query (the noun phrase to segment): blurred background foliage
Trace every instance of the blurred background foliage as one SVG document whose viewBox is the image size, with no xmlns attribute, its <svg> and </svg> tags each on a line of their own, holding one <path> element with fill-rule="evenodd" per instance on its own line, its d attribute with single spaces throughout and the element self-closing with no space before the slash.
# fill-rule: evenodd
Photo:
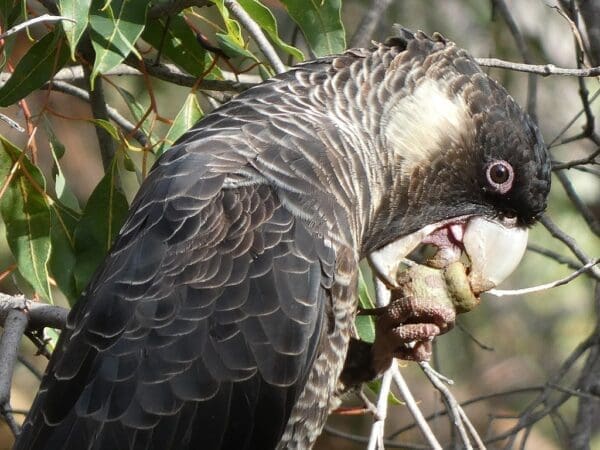
<svg viewBox="0 0 600 450">
<path fill-rule="evenodd" d="M 126 0 L 47 1 L 1 0 L 0 5 L 0 33 L 23 21 L 48 13 L 70 17 L 75 21 L 43 22 L 1 40 L 0 112 L 24 128 L 23 132 L 0 120 L 0 293 L 19 294 L 67 307 L 78 297 L 124 220 L 129 203 L 156 158 L 200 117 L 251 84 L 277 73 L 247 31 L 229 12 L 226 1 L 162 1 Z M 474 402 L 466 410 L 483 438 L 492 438 L 510 429 L 541 389 L 551 383 L 564 361 L 593 330 L 598 320 L 592 278 L 584 275 L 564 286 L 521 297 L 486 297 L 479 308 L 459 319 L 459 328 L 436 340 L 435 367 L 456 382 L 452 389 L 458 401 L 514 390 L 519 390 Z M 260 26 L 286 65 L 316 56 L 343 51 L 348 46 L 382 40 L 391 35 L 394 22 L 430 34 L 437 31 L 478 57 L 493 57 L 519 62 L 523 58 L 495 0 L 403 0 L 380 2 L 365 0 L 238 0 L 242 7 Z M 590 120 L 582 111 L 579 79 L 572 77 L 538 77 L 535 108 L 530 111 L 536 118 L 555 161 L 569 161 L 588 156 L 599 147 L 593 138 L 573 139 Z M 577 58 L 573 27 L 551 0 L 514 0 L 505 2 L 525 41 L 531 63 L 575 67 Z M 555 178 L 547 215 L 591 257 L 600 255 L 599 237 Z M 528 430 L 526 448 L 569 448 L 569 430 L 578 419 L 579 398 L 575 395 Z M 23 341 L 20 362 L 14 376 L 11 403 L 20 421 L 31 402 L 46 362 L 30 342 Z M 512 288 L 535 285 L 563 277 L 574 269 L 536 251 L 528 251 L 519 269 L 503 287 Z M 333 416 L 317 448 L 359 449 L 366 445 L 334 434 L 336 430 L 358 436 L 368 436 L 372 416 Z M 571 169 L 566 172 L 581 201 L 598 222 L 600 173 L 596 162 L 581 170 Z M 402 371 L 425 414 L 444 409 L 438 395 L 415 364 L 402 363 Z M 404 405 L 392 405 L 385 432 L 394 443 L 424 445 L 418 430 L 412 429 L 397 437 L 394 432 L 413 422 Z M 531 105 L 529 74 L 487 68 L 523 106 Z M 563 243 L 553 237 L 539 224 L 531 232 L 530 243 L 580 265 Z M 560 381 L 560 386 L 576 388 L 585 360 L 582 356 Z M 445 416 L 431 421 L 435 434 L 446 443 L 452 430 Z M 361 28 L 378 3 L 389 4 L 372 29 Z M 13 439 L 7 426 L 0 427 L 0 449 L 9 449 Z M 600 87 L 595 77 L 582 82 L 593 95 Z M 361 405 L 356 395 L 348 395 L 347 405 Z M 490 447 L 502 447 L 511 441 L 497 440 Z M 598 114 L 599 106 L 591 101 L 590 114 Z M 594 429 L 600 430 L 600 415 L 594 416 Z M 599 431 L 590 446 L 600 448 Z M 114 111 L 122 116 L 123 122 L 115 121 Z M 89 79 L 95 90 L 89 94 Z M 565 133 L 561 131 L 577 117 Z"/>
</svg>

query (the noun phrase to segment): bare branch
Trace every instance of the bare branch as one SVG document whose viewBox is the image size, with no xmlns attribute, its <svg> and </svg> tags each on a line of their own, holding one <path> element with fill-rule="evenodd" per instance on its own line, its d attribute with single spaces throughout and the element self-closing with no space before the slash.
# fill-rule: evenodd
<svg viewBox="0 0 600 450">
<path fill-rule="evenodd" d="M 93 118 L 109 121 L 109 116 L 107 106 L 107 102 L 105 98 L 102 78 L 98 76 L 94 82 L 95 84 L 93 90 L 91 84 L 91 69 L 84 66 L 84 71 L 89 82 L 88 86 L 89 100 L 91 107 Z M 99 125 L 95 125 L 96 134 L 98 140 L 103 167 L 106 173 L 110 170 L 110 166 L 115 155 L 116 150 L 114 141 L 110 133 Z"/>
<path fill-rule="evenodd" d="M 532 64 L 532 59 L 530 53 L 524 38 L 518 26 L 505 1 L 503 0 L 493 0 L 494 7 L 499 11 L 507 25 L 515 41 L 520 54 L 526 64 Z M 536 104 L 537 82 L 535 74 L 529 74 L 528 80 L 527 103 L 527 111 L 537 123 Z"/>
<path fill-rule="evenodd" d="M 458 431 L 465 449 L 473 449 L 467 429 L 475 441 L 477 448 L 482 449 L 486 448 L 474 427 L 470 422 L 464 411 L 437 373 L 425 362 L 420 362 L 420 366 L 435 388 L 442 394 L 442 398 L 445 403 L 453 424 Z M 467 428 L 464 427 L 467 423 Z"/>
<path fill-rule="evenodd" d="M 4 33 L 0 34 L 0 39 L 3 39 L 9 36 L 27 28 L 33 25 L 41 23 L 48 23 L 62 21 L 67 21 L 71 22 L 76 23 L 76 21 L 70 18 L 66 17 L 47 14 L 43 14 L 43 15 L 33 18 L 21 23 L 16 25 L 8 30 Z"/>
<path fill-rule="evenodd" d="M 509 296 L 515 296 L 538 292 L 540 292 L 554 288 L 568 283 L 593 267 L 599 263 L 600 263 L 600 258 L 585 265 L 576 271 L 561 279 L 551 282 L 527 288 L 511 290 L 506 290 L 492 289 L 485 292 L 498 297 Z"/>
<path fill-rule="evenodd" d="M 540 223 L 549 231 L 552 236 L 565 244 L 582 263 L 587 264 L 592 263 L 592 259 L 582 250 L 574 239 L 563 231 L 549 218 L 547 214 L 544 214 L 540 219 Z M 600 277 L 600 271 L 597 267 L 593 267 L 590 269 L 596 277 Z"/>
<path fill-rule="evenodd" d="M 0 340 L 0 406 L 2 414 L 14 435 L 17 436 L 20 430 L 13 417 L 11 412 L 10 399 L 10 393 L 13 374 L 19 347 L 19 343 L 27 326 L 28 321 L 24 312 L 17 309 L 12 309 L 8 313 L 4 321 L 4 331 Z"/>
<path fill-rule="evenodd" d="M 106 104 L 107 116 L 113 121 L 123 130 L 125 135 L 130 135 L 143 146 L 148 145 L 148 138 L 140 129 L 126 119 L 114 108 Z M 82 89 L 68 83 L 59 81 L 54 81 L 43 86 L 44 88 L 63 93 L 73 96 L 87 102 L 90 102 L 90 97 L 88 92 Z"/>
<path fill-rule="evenodd" d="M 12 310 L 20 310 L 26 312 L 28 320 L 28 329 L 37 329 L 47 327 L 62 329 L 66 325 L 66 321 L 68 313 L 67 309 L 60 307 L 30 300 L 22 296 L 11 296 L 6 294 L 0 293 L 0 323 L 4 322 Z"/>
<path fill-rule="evenodd" d="M 350 41 L 350 47 L 365 47 L 369 45 L 376 29 L 381 21 L 381 20 L 385 15 L 387 9 L 392 4 L 392 0 L 372 0 L 366 9 L 366 13 L 364 16 Z"/>
<path fill-rule="evenodd" d="M 435 436 L 428 423 L 417 404 L 397 365 L 394 362 L 392 369 L 393 379 L 415 421 L 415 423 L 426 439 L 430 447 L 435 450 L 441 450 L 442 446 L 441 445 Z"/>
<path fill-rule="evenodd" d="M 224 0 L 224 3 L 233 15 L 251 35 L 259 48 L 276 73 L 281 73 L 286 71 L 286 67 L 282 62 L 277 53 L 265 36 L 259 26 L 236 0 Z"/>
<path fill-rule="evenodd" d="M 152 61 L 148 60 L 144 60 L 145 69 L 150 75 L 159 79 L 173 83 L 182 86 L 192 87 L 196 86 L 199 90 L 220 91 L 241 92 L 251 87 L 256 83 L 239 82 L 231 80 L 200 80 L 196 77 L 183 72 L 176 66 L 171 64 L 156 64 Z M 139 61 L 134 58 L 130 57 L 126 59 L 126 63 L 131 66 L 136 67 L 139 65 Z"/>
<path fill-rule="evenodd" d="M 0 120 L 4 121 L 6 123 L 12 128 L 19 132 L 25 132 L 25 129 L 15 121 L 9 117 L 1 113 L 0 114 Z"/>
<path fill-rule="evenodd" d="M 579 397 L 579 401 L 577 415 L 571 432 L 569 436 L 569 443 L 568 447 L 577 450 L 588 449 L 594 431 L 596 431 L 595 420 L 600 412 L 600 398 L 598 395 L 598 381 L 600 378 L 600 346 L 596 345 L 590 351 L 577 383 L 576 390 L 577 394 L 594 394 L 592 398 L 584 397 Z M 600 313 L 600 283 L 596 283 L 595 296 L 595 304 L 596 314 Z M 598 328 L 599 322 L 596 331 L 599 332 Z"/>
<path fill-rule="evenodd" d="M 561 163 L 559 162 L 553 162 L 552 169 L 555 171 L 573 168 L 580 165 L 593 164 L 597 163 L 596 159 L 600 154 L 600 148 L 598 148 L 587 157 L 566 162 Z"/>
<path fill-rule="evenodd" d="M 392 376 L 392 370 L 387 370 L 384 374 L 382 379 L 380 391 L 378 395 L 377 406 L 377 414 L 371 428 L 370 438 L 367 447 L 368 450 L 383 450 L 384 446 L 383 442 L 384 438 L 384 426 L 387 415 L 388 399 L 390 391 Z"/>
<path fill-rule="evenodd" d="M 600 75 L 600 67 L 596 67 L 576 69 L 564 68 L 558 67 L 552 64 L 538 65 L 519 63 L 493 58 L 475 58 L 477 63 L 481 66 L 488 67 L 492 67 L 506 69 L 521 72 L 537 74 L 544 77 L 554 75 L 580 77 L 595 77 Z"/>
<path fill-rule="evenodd" d="M 579 197 L 569 179 L 564 171 L 557 171 L 556 175 L 563 187 L 567 195 L 575 207 L 579 212 L 581 216 L 586 222 L 593 233 L 600 236 L 600 223 L 597 219 L 594 214 L 583 202 Z"/>
</svg>

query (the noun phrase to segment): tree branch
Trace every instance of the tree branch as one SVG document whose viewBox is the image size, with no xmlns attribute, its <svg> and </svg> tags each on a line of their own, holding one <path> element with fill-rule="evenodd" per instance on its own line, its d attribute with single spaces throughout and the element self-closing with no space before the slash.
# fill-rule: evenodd
<svg viewBox="0 0 600 450">
<path fill-rule="evenodd" d="M 6 320 L 10 311 L 17 310 L 25 312 L 27 316 L 29 329 L 39 329 L 44 327 L 48 327 L 61 329 L 65 327 L 68 313 L 67 309 L 60 307 L 27 299 L 22 296 L 11 296 L 6 294 L 0 293 L 0 323 L 4 323 Z"/>
<path fill-rule="evenodd" d="M 14 419 L 11 411 L 10 400 L 10 393 L 14 368 L 16 363 L 20 340 L 27 326 L 28 321 L 24 312 L 17 309 L 11 309 L 6 316 L 4 322 L 4 331 L 0 340 L 0 406 L 1 412 L 14 435 L 16 436 L 20 433 L 20 428 Z"/>
<path fill-rule="evenodd" d="M 475 58 L 476 62 L 481 66 L 499 68 L 528 73 L 533 73 L 544 77 L 554 75 L 580 77 L 595 77 L 600 75 L 600 67 L 596 67 L 576 69 L 558 67 L 552 64 L 538 65 L 519 63 L 493 58 Z"/>
<path fill-rule="evenodd" d="M 392 0 L 372 0 L 367 7 L 366 13 L 364 16 L 350 41 L 350 47 L 365 47 L 369 45 L 376 29 L 383 18 L 388 7 L 392 4 Z"/>
<path fill-rule="evenodd" d="M 224 3 L 230 11 L 232 15 L 236 18 L 251 35 L 259 48 L 276 73 L 281 73 L 286 71 L 286 67 L 282 62 L 277 53 L 265 36 L 259 26 L 236 0 L 224 0 Z"/>
</svg>

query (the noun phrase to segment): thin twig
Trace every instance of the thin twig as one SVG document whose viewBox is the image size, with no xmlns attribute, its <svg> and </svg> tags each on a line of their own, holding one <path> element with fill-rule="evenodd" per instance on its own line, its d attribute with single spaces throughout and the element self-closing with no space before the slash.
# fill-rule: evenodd
<svg viewBox="0 0 600 450">
<path fill-rule="evenodd" d="M 334 436 L 339 437 L 343 439 L 360 444 L 368 444 L 369 440 L 369 437 L 364 436 L 346 432 L 336 429 L 329 425 L 324 426 L 324 431 Z M 386 448 L 399 448 L 405 450 L 431 450 L 432 447 L 428 446 L 411 443 L 407 443 L 405 440 L 399 443 L 384 439 L 383 443 Z"/>
<path fill-rule="evenodd" d="M 373 37 L 374 33 L 382 19 L 385 15 L 386 11 L 392 3 L 392 0 L 373 0 L 366 6 L 366 13 L 360 23 L 350 41 L 350 47 L 365 47 L 369 45 Z"/>
<path fill-rule="evenodd" d="M 199 81 L 197 77 L 188 74 L 183 72 L 176 66 L 172 64 L 154 64 L 153 61 L 144 59 L 143 63 L 148 74 L 159 79 L 182 86 L 193 87 L 197 87 L 197 89 L 213 91 L 220 91 L 241 92 L 257 84 L 232 80 L 210 80 L 204 79 Z M 141 64 L 138 59 L 129 57 L 125 61 L 127 64 L 137 68 Z"/>
<path fill-rule="evenodd" d="M 584 158 L 574 160 L 566 162 L 553 162 L 552 167 L 554 171 L 569 169 L 580 165 L 593 164 L 597 164 L 596 158 L 600 157 L 600 148 L 598 148 L 588 156 Z"/>
<path fill-rule="evenodd" d="M 550 142 L 548 145 L 548 148 L 552 148 L 556 143 L 571 127 L 578 120 L 580 116 L 587 112 L 585 107 L 578 111 L 578 112 L 561 130 Z M 596 100 L 600 95 L 600 89 L 598 89 L 589 99 L 588 103 L 590 104 Z M 571 140 L 569 139 L 566 141 L 561 141 L 560 144 L 568 143 L 566 142 Z"/>
<path fill-rule="evenodd" d="M 578 69 L 570 68 L 564 68 L 558 67 L 552 64 L 538 65 L 519 63 L 493 58 L 476 58 L 476 62 L 481 66 L 488 67 L 492 67 L 517 71 L 519 72 L 532 73 L 545 77 L 554 75 L 580 77 L 595 77 L 600 75 L 600 67 L 595 67 Z"/>
<path fill-rule="evenodd" d="M 549 397 L 556 391 L 552 386 L 557 384 L 569 371 L 572 367 L 587 350 L 594 346 L 598 345 L 600 341 L 600 334 L 595 330 L 590 336 L 578 345 L 561 366 L 557 373 L 549 380 L 545 388 L 530 404 L 514 426 L 493 437 L 486 439 L 488 443 L 500 441 L 509 438 L 506 448 L 511 448 L 513 442 L 519 431 L 524 429 L 539 421 L 571 398 L 569 394 L 563 394 L 551 399 Z M 546 405 L 541 409 L 537 409 L 541 405 Z"/>
<path fill-rule="evenodd" d="M 21 23 L 16 25 L 0 35 L 0 39 L 3 39 L 9 36 L 36 24 L 63 21 L 68 21 L 76 24 L 76 21 L 70 18 L 66 17 L 47 14 L 43 14 L 43 15 L 33 18 Z"/>
<path fill-rule="evenodd" d="M 224 0 L 224 3 L 230 11 L 233 16 L 237 19 L 253 38 L 261 51 L 276 73 L 281 73 L 286 71 L 286 67 L 282 62 L 277 53 L 265 36 L 260 27 L 236 0 Z"/>
<path fill-rule="evenodd" d="M 423 415 L 409 388 L 401 374 L 398 366 L 394 363 L 392 367 L 392 373 L 394 382 L 398 389 L 415 421 L 415 425 L 419 428 L 431 448 L 435 450 L 441 450 L 442 446 L 441 445 L 435 436 L 428 423 L 426 418 Z"/>
<path fill-rule="evenodd" d="M 108 117 L 118 125 L 123 131 L 125 135 L 130 135 L 139 143 L 144 146 L 148 145 L 148 137 L 137 127 L 122 116 L 118 110 L 106 104 L 106 106 Z M 43 87 L 49 89 L 76 97 L 86 102 L 90 102 L 90 97 L 88 92 L 71 84 L 60 81 L 53 81 L 52 84 L 47 84 Z"/>
<path fill-rule="evenodd" d="M 600 258 L 585 265 L 576 271 L 564 278 L 540 285 L 527 288 L 508 290 L 491 289 L 491 290 L 485 292 L 498 297 L 509 296 L 515 296 L 539 292 L 554 288 L 568 283 L 583 273 L 589 270 L 600 262 Z"/>
<path fill-rule="evenodd" d="M 589 264 L 592 260 L 579 246 L 573 238 L 564 232 L 549 218 L 547 214 L 544 214 L 540 219 L 540 223 L 547 229 L 552 236 L 565 244 L 582 263 Z M 594 273 L 595 277 L 600 277 L 600 270 L 596 267 L 592 267 L 590 270 Z"/>
<path fill-rule="evenodd" d="M 568 177 L 564 171 L 559 171 L 555 173 L 563 188 L 566 194 L 587 224 L 592 232 L 597 235 L 600 235 L 600 223 L 593 212 L 590 209 L 580 198 Z"/>
<path fill-rule="evenodd" d="M 384 374 L 381 383 L 380 391 L 378 395 L 377 406 L 377 412 L 373 425 L 372 423 L 369 441 L 367 447 L 368 450 L 383 450 L 384 448 L 383 440 L 384 436 L 384 426 L 387 415 L 388 401 L 390 391 L 392 376 L 392 370 L 387 370 Z"/>
<path fill-rule="evenodd" d="M 0 120 L 5 122 L 6 123 L 12 128 L 21 133 L 25 132 L 25 129 L 19 124 L 15 121 L 9 117 L 1 113 L 0 114 Z"/>
<path fill-rule="evenodd" d="M 458 430 L 463 445 L 468 450 L 473 448 L 472 444 L 464 424 L 466 419 L 468 422 L 468 419 L 462 408 L 442 380 L 438 377 L 436 372 L 425 362 L 420 362 L 420 366 L 435 388 L 442 394 L 442 398 L 447 408 L 455 428 Z M 472 425 L 467 427 L 474 432 L 473 436 L 479 449 L 486 449 Z"/>
<path fill-rule="evenodd" d="M 525 64 L 531 64 L 532 60 L 530 53 L 524 38 L 509 8 L 504 0 L 493 0 L 494 7 L 499 11 L 507 25 L 514 39 L 520 54 Z M 537 123 L 536 104 L 537 82 L 535 74 L 530 73 L 528 79 L 527 102 L 527 111 Z"/>
</svg>

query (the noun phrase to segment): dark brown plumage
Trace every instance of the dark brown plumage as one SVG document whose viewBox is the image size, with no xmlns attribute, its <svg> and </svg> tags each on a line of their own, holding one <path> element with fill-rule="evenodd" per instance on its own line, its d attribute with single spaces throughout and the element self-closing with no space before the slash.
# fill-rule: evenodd
<svg viewBox="0 0 600 450">
<path fill-rule="evenodd" d="M 503 89 L 487 77 L 465 51 L 442 39 L 403 31 L 401 36 L 370 50 L 360 49 L 302 64 L 244 93 L 204 118 L 158 161 L 139 191 L 128 219 L 109 254 L 71 314 L 15 449 L 233 449 L 310 448 L 320 433 L 335 394 L 353 328 L 358 262 L 362 257 L 401 236 L 454 217 L 477 215 L 496 218 L 516 215 L 520 224 L 530 224 L 544 208 L 549 186 L 549 162 L 538 130 Z M 501 193 L 486 179 L 486 168 L 494 160 L 507 161 L 514 169 L 514 183 L 508 193 Z"/>
</svg>

